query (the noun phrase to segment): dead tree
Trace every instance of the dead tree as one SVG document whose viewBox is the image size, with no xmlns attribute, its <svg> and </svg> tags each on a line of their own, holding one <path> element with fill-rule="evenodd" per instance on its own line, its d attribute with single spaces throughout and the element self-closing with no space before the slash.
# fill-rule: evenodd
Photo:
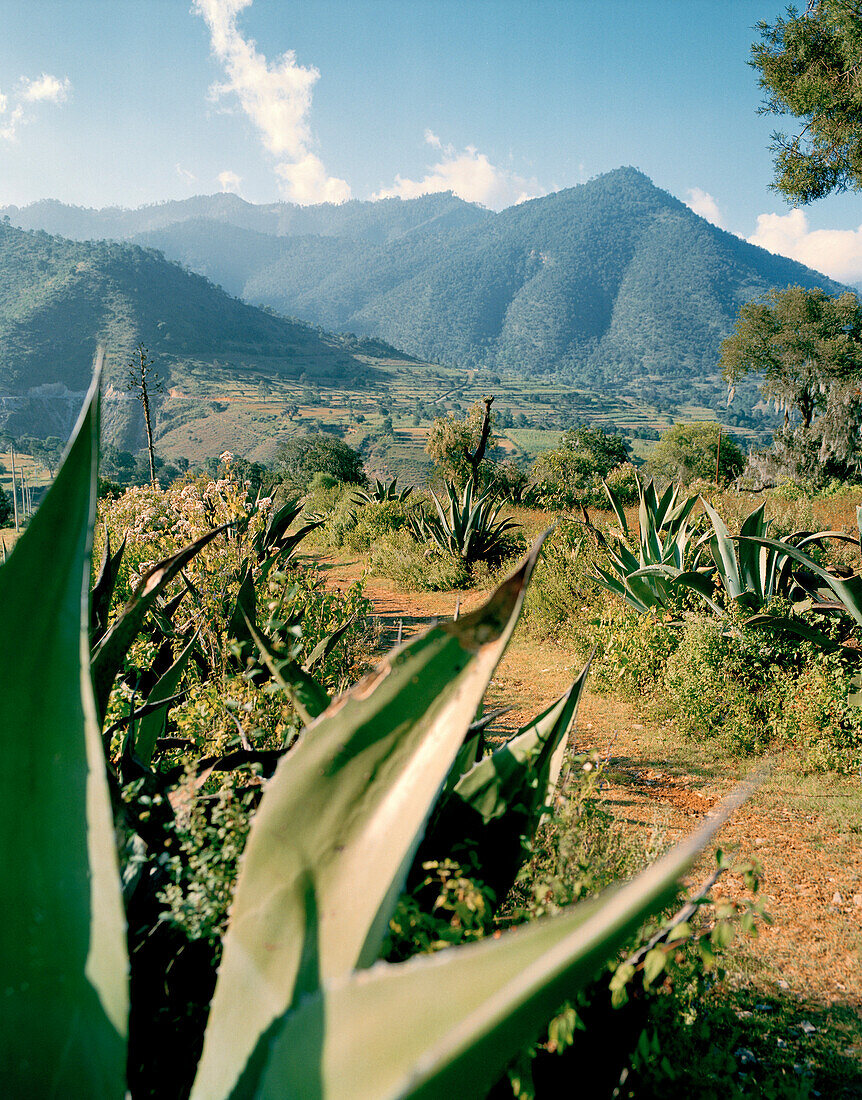
<svg viewBox="0 0 862 1100">
<path fill-rule="evenodd" d="M 471 468 L 471 479 L 475 487 L 478 487 L 480 466 L 485 454 L 490 433 L 491 421 L 491 406 L 494 399 L 493 395 L 484 397 L 485 410 L 479 442 L 476 448 L 472 453 L 465 447 L 464 455 Z"/>
<path fill-rule="evenodd" d="M 156 486 L 155 458 L 150 405 L 150 392 L 161 392 L 163 385 L 160 377 L 153 371 L 153 361 L 149 356 L 146 348 L 141 342 L 135 350 L 134 356 L 129 365 L 130 372 L 129 389 L 135 391 L 142 404 L 146 429 L 151 485 Z"/>
</svg>

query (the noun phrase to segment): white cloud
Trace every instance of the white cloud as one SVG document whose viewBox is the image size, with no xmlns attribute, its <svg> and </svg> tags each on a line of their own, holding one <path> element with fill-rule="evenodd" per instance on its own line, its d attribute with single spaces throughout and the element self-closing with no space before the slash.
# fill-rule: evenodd
<svg viewBox="0 0 862 1100">
<path fill-rule="evenodd" d="M 493 165 L 485 155 L 472 146 L 459 153 L 450 145 L 443 147 L 438 136 L 429 130 L 425 130 L 425 140 L 427 144 L 441 149 L 442 157 L 421 180 L 414 180 L 397 175 L 392 187 L 382 189 L 374 195 L 374 199 L 393 197 L 414 198 L 425 194 L 451 191 L 466 201 L 477 202 L 494 209 L 500 209 L 546 193 L 535 179 L 526 180 L 512 172 Z"/>
<path fill-rule="evenodd" d="M 72 85 L 67 77 L 60 80 L 49 74 L 44 73 L 38 78 L 32 80 L 23 76 L 19 79 L 17 90 L 9 94 L 0 93 L 0 140 L 11 141 L 16 139 L 19 127 L 30 120 L 30 105 L 42 103 L 60 104 L 67 98 Z"/>
<path fill-rule="evenodd" d="M 694 212 L 720 228 L 725 228 L 724 220 L 714 197 L 700 188 L 695 187 L 688 190 L 688 200 L 687 204 Z"/>
<path fill-rule="evenodd" d="M 225 170 L 219 174 L 217 178 L 223 192 L 240 193 L 241 177 L 233 171 Z"/>
<path fill-rule="evenodd" d="M 839 281 L 862 282 L 862 225 L 856 230 L 810 230 L 807 217 L 803 211 L 796 209 L 785 215 L 775 214 L 760 214 L 757 220 L 757 231 L 747 240 L 770 251 L 796 260 Z"/>
<path fill-rule="evenodd" d="M 191 186 L 196 182 L 197 178 L 190 170 L 183 168 L 178 162 L 175 166 L 176 173 L 186 185 Z"/>
<path fill-rule="evenodd" d="M 257 49 L 253 40 L 246 40 L 236 26 L 238 14 L 250 5 L 253 0 L 194 0 L 194 10 L 203 17 L 210 31 L 212 51 L 224 67 L 228 80 L 210 89 L 213 99 L 232 93 L 236 95 L 243 110 L 259 132 L 265 148 L 276 157 L 285 157 L 276 166 L 285 196 L 295 202 L 345 201 L 352 192 L 346 181 L 327 175 L 321 161 L 311 151 L 313 139 L 308 120 L 313 87 L 320 75 L 316 68 L 299 66 L 294 51 L 288 50 L 271 65 Z"/>
<path fill-rule="evenodd" d="M 62 81 L 50 74 L 43 73 L 38 79 L 32 80 L 22 77 L 20 83 L 22 88 L 21 99 L 27 102 L 48 102 L 58 104 L 62 102 L 67 98 L 71 85 L 69 79 L 65 77 Z"/>
</svg>

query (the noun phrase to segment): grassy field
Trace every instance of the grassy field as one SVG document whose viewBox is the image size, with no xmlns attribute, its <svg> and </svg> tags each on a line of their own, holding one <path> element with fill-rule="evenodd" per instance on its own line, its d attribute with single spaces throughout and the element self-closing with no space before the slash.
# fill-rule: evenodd
<svg viewBox="0 0 862 1100">
<path fill-rule="evenodd" d="M 164 458 L 187 457 L 194 463 L 228 449 L 253 461 L 272 462 L 282 442 L 292 435 L 334 428 L 354 448 L 366 442 L 369 470 L 376 475 L 397 475 L 412 482 L 423 482 L 429 465 L 423 447 L 431 418 L 451 412 L 459 416 L 474 402 L 491 393 L 505 426 L 498 427 L 501 449 L 516 460 L 529 461 L 543 450 L 556 445 L 563 429 L 587 422 L 632 435 L 646 429 L 661 432 L 678 420 L 715 419 L 715 414 L 695 399 L 672 416 L 629 398 L 603 395 L 540 379 L 488 374 L 414 362 L 368 359 L 368 377 L 346 388 L 304 377 L 297 381 L 272 376 L 265 362 L 225 362 L 215 367 L 187 363 L 174 368 L 172 389 L 162 405 L 157 423 L 158 451 Z M 647 457 L 654 442 L 635 438 L 633 450 L 639 460 Z M 391 417 L 393 434 L 380 439 L 385 417 Z M 743 444 L 754 436 L 750 431 L 732 429 Z"/>
</svg>

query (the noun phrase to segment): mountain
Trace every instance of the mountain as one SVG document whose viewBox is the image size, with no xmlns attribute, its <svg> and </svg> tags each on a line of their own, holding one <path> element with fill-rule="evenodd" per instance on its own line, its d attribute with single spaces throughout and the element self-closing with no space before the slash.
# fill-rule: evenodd
<svg viewBox="0 0 862 1100">
<path fill-rule="evenodd" d="M 133 210 L 80 211 L 51 202 L 2 211 L 21 224 L 74 227 L 90 235 L 125 234 L 203 273 L 237 296 L 334 330 L 377 336 L 420 357 L 459 366 L 508 367 L 524 375 L 555 373 L 585 386 L 622 389 L 639 395 L 715 376 L 721 340 L 730 333 L 741 304 L 771 287 L 795 284 L 840 290 L 833 281 L 793 261 L 773 255 L 711 225 L 634 168 L 621 168 L 582 185 L 493 213 L 448 195 L 300 208 L 283 203 L 257 207 L 229 194 Z"/>
<path fill-rule="evenodd" d="M 309 325 L 279 317 L 234 298 L 202 277 L 166 260 L 160 253 L 128 244 L 71 241 L 39 231 L 24 231 L 0 222 L 0 410 L 28 421 L 23 430 L 40 432 L 40 418 L 51 418 L 53 408 L 64 421 L 89 382 L 95 346 L 101 341 L 106 344 L 106 380 L 116 393 L 126 393 L 127 363 L 136 344 L 144 342 L 169 387 L 189 369 L 211 374 L 214 368 L 227 366 L 247 373 L 343 383 L 373 373 L 364 359 L 397 354 L 380 343 L 329 335 Z M 63 424 L 52 427 L 60 435 Z"/>
</svg>

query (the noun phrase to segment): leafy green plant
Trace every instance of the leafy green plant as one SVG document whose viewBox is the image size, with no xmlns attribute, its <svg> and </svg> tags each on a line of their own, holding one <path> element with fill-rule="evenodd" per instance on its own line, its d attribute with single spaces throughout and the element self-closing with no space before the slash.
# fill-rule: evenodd
<svg viewBox="0 0 862 1100">
<path fill-rule="evenodd" d="M 653 608 L 672 608 L 679 602 L 675 580 L 688 564 L 695 568 L 698 556 L 695 546 L 695 536 L 688 524 L 689 516 L 697 501 L 697 495 L 681 500 L 679 487 L 671 484 L 660 498 L 651 479 L 644 485 L 639 482 L 638 535 L 635 555 L 623 504 L 616 492 L 605 482 L 605 491 L 619 523 L 618 537 L 611 543 L 599 536 L 613 572 L 597 566 L 597 580 L 610 591 L 621 597 L 636 611 L 643 612 Z"/>
<path fill-rule="evenodd" d="M 515 626 L 539 546 L 478 612 L 430 629 L 385 659 L 370 676 L 320 714 L 278 766 L 260 801 L 245 849 L 192 1097 L 284 1094 L 307 1097 L 484 1095 L 513 1053 L 535 1035 L 566 995 L 578 989 L 642 921 L 674 895 L 678 879 L 724 819 L 719 815 L 634 880 L 565 913 L 441 955 L 372 968 L 432 809 Z M 154 823 L 168 801 L 145 780 L 117 809 L 124 832 L 122 879 L 115 849 L 109 791 L 119 792 L 103 755 L 89 663 L 88 586 L 97 479 L 98 379 L 54 486 L 0 573 L 0 655 L 9 674 L 0 685 L 0 718 L 8 753 L 0 800 L 0 839 L 9 852 L 1 888 L 5 919 L 0 941 L 7 1007 L 0 1039 L 7 1088 L 18 1094 L 125 1096 L 127 1042 L 131 1041 L 130 1073 L 163 1055 L 143 1042 L 152 1021 L 137 996 L 151 979 L 133 952 L 131 1032 L 127 1020 L 129 969 L 122 900 L 138 886 Z M 535 809 L 544 807 L 559 747 L 545 732 L 547 715 L 530 732 L 538 759 L 551 761 L 537 776 Z M 573 705 L 571 693 L 557 704 L 554 729 Z M 499 791 L 503 775 L 496 762 L 487 792 Z M 146 916 L 138 906 L 130 935 Z"/>
<path fill-rule="evenodd" d="M 479 493 L 473 481 L 469 480 L 459 493 L 454 482 L 446 482 L 449 503 L 446 509 L 432 490 L 431 495 L 437 515 L 420 514 L 410 518 L 414 536 L 419 541 L 429 540 L 448 553 L 460 556 L 468 563 L 498 559 L 503 556 L 508 546 L 507 535 L 521 525 L 510 519 L 499 519 L 506 502 L 497 500 L 491 492 Z"/>
<path fill-rule="evenodd" d="M 396 501 L 403 504 L 413 491 L 413 486 L 407 486 L 401 490 L 397 490 L 397 476 L 387 483 L 375 478 L 373 488 L 366 490 L 361 489 L 354 493 L 352 498 L 354 503 L 360 505 L 374 503 L 384 503 L 392 501 Z"/>
</svg>

